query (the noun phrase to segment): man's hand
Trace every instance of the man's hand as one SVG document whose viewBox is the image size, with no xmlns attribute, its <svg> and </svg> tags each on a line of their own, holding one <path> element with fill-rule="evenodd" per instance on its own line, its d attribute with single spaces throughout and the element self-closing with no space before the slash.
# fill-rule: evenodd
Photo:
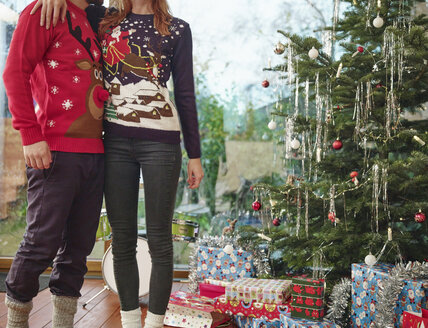
<svg viewBox="0 0 428 328">
<path fill-rule="evenodd" d="M 51 21 L 52 18 L 52 23 L 55 28 L 57 23 L 60 16 L 61 16 L 61 20 L 64 24 L 66 15 L 67 7 L 66 0 L 39 0 L 33 8 L 30 14 L 33 15 L 42 5 L 42 9 L 40 21 L 40 26 L 44 26 L 46 21 L 46 29 L 50 29 Z"/>
<path fill-rule="evenodd" d="M 204 175 L 202 167 L 200 158 L 196 158 L 194 159 L 190 159 L 188 163 L 188 177 L 187 181 L 190 189 L 194 189 L 198 188 Z"/>
<path fill-rule="evenodd" d="M 48 145 L 46 141 L 42 141 L 29 145 L 23 147 L 24 156 L 27 166 L 31 167 L 35 169 L 48 169 L 52 160 L 51 153 Z"/>
</svg>

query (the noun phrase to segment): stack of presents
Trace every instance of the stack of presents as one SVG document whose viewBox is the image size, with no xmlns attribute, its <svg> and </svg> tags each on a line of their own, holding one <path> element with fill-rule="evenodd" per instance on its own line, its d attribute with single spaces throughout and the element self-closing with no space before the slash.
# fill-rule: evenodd
<svg viewBox="0 0 428 328">
<path fill-rule="evenodd" d="M 199 281 L 199 294 L 176 292 L 172 293 L 165 320 L 165 325 L 176 327 L 203 328 L 227 327 L 258 328 L 340 328 L 340 326 L 325 319 L 326 306 L 324 300 L 325 280 L 305 277 L 294 277 L 290 280 L 272 279 L 257 279 L 252 254 L 242 250 L 235 250 L 227 255 L 222 248 L 200 246 L 197 250 L 197 274 Z M 388 265 L 377 265 L 370 267 L 364 264 L 352 264 L 352 291 L 351 328 L 367 328 L 374 327 L 378 288 L 388 276 L 388 271 L 393 267 Z M 427 305 L 428 289 L 428 281 L 411 280 L 405 282 L 395 309 L 395 327 L 419 328 L 428 313 L 424 312 Z"/>
</svg>

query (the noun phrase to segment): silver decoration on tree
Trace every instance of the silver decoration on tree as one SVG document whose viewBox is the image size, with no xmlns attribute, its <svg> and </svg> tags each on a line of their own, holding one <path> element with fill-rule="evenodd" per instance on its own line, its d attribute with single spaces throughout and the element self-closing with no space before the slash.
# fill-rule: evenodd
<svg viewBox="0 0 428 328">
<path fill-rule="evenodd" d="M 329 192 L 330 197 L 329 210 L 329 215 L 331 212 L 334 216 L 334 224 L 336 227 L 337 223 L 336 213 L 335 204 L 335 185 L 333 184 L 330 189 L 330 194 Z"/>
<path fill-rule="evenodd" d="M 305 115 L 306 121 L 308 120 L 309 116 L 309 94 L 310 90 L 309 79 L 307 79 L 305 85 Z"/>
<path fill-rule="evenodd" d="M 309 229 L 309 192 L 307 186 L 305 189 L 305 228 L 306 236 L 308 239 L 309 235 L 308 231 Z"/>
<path fill-rule="evenodd" d="M 348 309 L 351 296 L 351 280 L 348 278 L 342 278 L 333 288 L 330 297 L 331 300 L 328 306 L 326 317 L 326 319 L 344 327 L 350 322 L 350 313 Z"/>
<path fill-rule="evenodd" d="M 297 217 L 297 221 L 296 236 L 299 237 L 300 228 L 301 222 L 301 210 L 300 206 L 301 198 L 301 192 L 299 187 L 298 190 L 296 203 Z"/>
<path fill-rule="evenodd" d="M 291 145 L 292 139 L 294 132 L 294 124 L 295 122 L 294 117 L 288 117 L 287 119 L 286 117 L 285 134 L 285 158 L 288 159 L 292 158 L 292 149 Z"/>
<path fill-rule="evenodd" d="M 381 190 L 379 178 L 379 166 L 378 164 L 374 164 L 372 168 L 372 179 L 373 183 L 372 196 L 372 219 L 374 218 L 375 219 L 376 227 L 376 233 L 380 232 L 379 231 L 379 198 Z"/>
<path fill-rule="evenodd" d="M 333 39 L 334 35 L 332 30 L 324 30 L 321 37 L 322 39 L 322 41 L 321 41 L 323 45 L 322 52 L 331 57 L 333 53 Z M 335 1 L 339 1 L 341 0 L 337 0 Z"/>
<path fill-rule="evenodd" d="M 315 150 L 316 162 L 321 162 L 322 140 L 322 107 L 323 107 L 322 103 L 322 99 L 320 95 L 319 84 L 319 72 L 317 72 L 316 76 L 316 80 L 315 84 L 316 88 L 316 129 Z"/>
<path fill-rule="evenodd" d="M 295 83 L 295 109 L 294 116 L 296 117 L 298 116 L 299 108 L 299 78 L 297 75 Z"/>
</svg>

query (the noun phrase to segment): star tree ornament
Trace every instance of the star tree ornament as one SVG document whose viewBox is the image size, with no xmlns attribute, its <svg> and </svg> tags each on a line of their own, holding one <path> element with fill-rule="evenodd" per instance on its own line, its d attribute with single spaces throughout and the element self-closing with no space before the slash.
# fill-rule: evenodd
<svg viewBox="0 0 428 328">
<path fill-rule="evenodd" d="M 425 213 L 423 213 L 420 209 L 419 212 L 416 213 L 414 217 L 415 221 L 418 223 L 422 223 L 426 221 L 426 217 Z"/>
<path fill-rule="evenodd" d="M 311 59 L 316 59 L 319 55 L 319 51 L 314 47 L 313 47 L 309 50 L 308 55 Z"/>
</svg>

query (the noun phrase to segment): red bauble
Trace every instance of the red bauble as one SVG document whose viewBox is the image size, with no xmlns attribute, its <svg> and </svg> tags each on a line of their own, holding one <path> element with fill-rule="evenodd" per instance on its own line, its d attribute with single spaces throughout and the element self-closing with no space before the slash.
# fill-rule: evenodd
<svg viewBox="0 0 428 328">
<path fill-rule="evenodd" d="M 353 178 L 357 177 L 358 176 L 358 172 L 357 171 L 353 171 L 350 173 L 350 177 Z"/>
<path fill-rule="evenodd" d="M 357 52 L 363 53 L 364 52 L 364 48 L 362 46 L 358 46 L 357 50 L 359 51 Z"/>
<path fill-rule="evenodd" d="M 274 226 L 279 226 L 281 224 L 281 220 L 278 218 L 274 218 L 272 222 Z"/>
<path fill-rule="evenodd" d="M 257 211 L 260 210 L 260 209 L 262 205 L 261 204 L 258 200 L 257 200 L 253 202 L 252 205 L 253 210 Z"/>
<path fill-rule="evenodd" d="M 420 210 L 419 212 L 415 214 L 414 218 L 416 222 L 421 223 L 422 223 L 426 220 L 426 216 L 425 213 L 424 213 Z"/>
<path fill-rule="evenodd" d="M 334 141 L 332 145 L 332 147 L 336 150 L 340 150 L 342 148 L 343 144 L 339 139 L 338 139 Z"/>
<path fill-rule="evenodd" d="M 384 86 L 380 83 L 376 85 L 376 88 L 381 88 Z"/>
<path fill-rule="evenodd" d="M 329 212 L 328 215 L 328 219 L 332 222 L 334 223 L 335 221 L 335 213 L 333 212 Z"/>
<path fill-rule="evenodd" d="M 264 80 L 262 83 L 262 86 L 265 88 L 269 87 L 270 84 L 268 80 Z"/>
</svg>

